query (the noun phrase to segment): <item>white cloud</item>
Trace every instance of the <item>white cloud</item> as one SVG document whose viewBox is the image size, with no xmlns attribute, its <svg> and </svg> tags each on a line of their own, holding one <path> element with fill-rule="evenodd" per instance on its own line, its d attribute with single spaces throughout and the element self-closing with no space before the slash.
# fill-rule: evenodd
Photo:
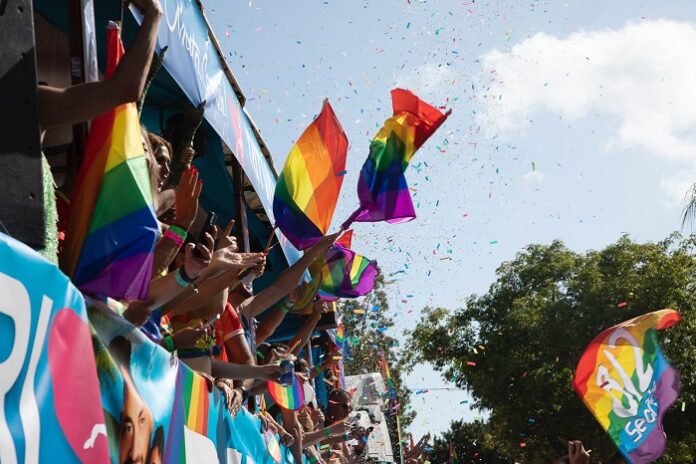
<svg viewBox="0 0 696 464">
<path fill-rule="evenodd" d="M 525 184 L 538 184 L 542 183 L 545 177 L 542 171 L 533 170 L 528 172 L 523 176 L 523 180 Z"/>
<path fill-rule="evenodd" d="M 483 121 L 491 131 L 523 131 L 537 112 L 548 111 L 571 121 L 595 114 L 605 117 L 611 137 L 605 144 L 606 149 L 622 149 L 635 148 L 674 161 L 676 165 L 696 167 L 696 84 L 696 61 L 692 52 L 696 49 L 696 27 L 693 23 L 668 20 L 647 20 L 629 23 L 617 30 L 578 31 L 562 39 L 540 32 L 513 46 L 509 53 L 493 50 L 482 56 L 485 72 L 494 71 L 495 80 L 486 92 L 487 105 Z M 682 187 L 696 181 L 695 177 L 680 176 L 679 183 L 665 178 L 660 182 L 672 199 L 683 198 Z"/>
<path fill-rule="evenodd" d="M 439 91 L 446 86 L 449 86 L 452 81 L 456 79 L 456 74 L 448 66 L 429 63 L 418 67 L 411 72 L 400 76 L 397 81 L 396 86 L 411 90 L 418 95 L 425 94 L 429 92 Z"/>
</svg>

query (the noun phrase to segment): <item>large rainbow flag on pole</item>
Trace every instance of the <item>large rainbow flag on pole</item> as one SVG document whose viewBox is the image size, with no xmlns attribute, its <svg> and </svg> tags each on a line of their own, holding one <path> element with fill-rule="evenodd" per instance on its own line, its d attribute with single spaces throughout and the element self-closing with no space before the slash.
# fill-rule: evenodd
<svg viewBox="0 0 696 464">
<path fill-rule="evenodd" d="M 318 295 L 321 299 L 328 301 L 334 301 L 340 298 L 355 298 L 368 294 L 374 287 L 374 283 L 379 271 L 377 267 L 377 263 L 359 255 L 350 249 L 352 236 L 352 231 L 347 231 L 340 240 L 329 249 L 310 266 L 310 274 L 315 278 L 320 275 L 320 281 Z"/>
<path fill-rule="evenodd" d="M 614 442 L 626 460 L 633 464 L 649 463 L 659 458 L 664 451 L 666 439 L 662 426 L 662 416 L 678 396 L 680 389 L 679 374 L 668 362 L 660 349 L 657 332 L 677 324 L 682 319 L 678 312 L 668 309 L 642 315 L 607 329 L 594 338 L 579 361 L 573 383 L 577 393 Z"/>
<path fill-rule="evenodd" d="M 408 90 L 395 89 L 391 91 L 392 98 L 393 116 L 385 121 L 384 125 L 370 144 L 370 153 L 361 170 L 358 186 L 358 194 L 360 201 L 360 206 L 343 225 L 342 229 L 347 229 L 354 221 L 363 222 L 385 221 L 395 223 L 410 221 L 416 217 L 404 173 L 414 154 L 448 117 L 451 111 L 444 114 L 421 100 Z"/>
<path fill-rule="evenodd" d="M 83 292 L 105 295 L 119 299 L 141 299 L 147 295 L 151 274 L 153 249 L 158 233 L 146 156 L 135 101 L 117 107 L 94 120 L 86 142 L 85 155 L 71 199 L 71 209 L 61 266 Z M 108 60 L 105 78 L 110 78 L 124 53 L 119 26 L 110 22 L 107 33 Z"/>
<path fill-rule="evenodd" d="M 310 246 L 328 232 L 344 177 L 348 140 L 330 104 L 325 100 L 321 113 L 306 129 L 291 150 L 276 185 L 273 208 L 276 224 L 295 247 L 301 250 Z"/>
</svg>

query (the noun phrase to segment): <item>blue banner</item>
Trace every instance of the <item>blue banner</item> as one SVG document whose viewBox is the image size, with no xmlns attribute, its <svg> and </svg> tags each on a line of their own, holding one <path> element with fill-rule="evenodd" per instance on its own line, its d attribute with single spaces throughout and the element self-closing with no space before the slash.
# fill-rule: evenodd
<svg viewBox="0 0 696 464">
<path fill-rule="evenodd" d="M 81 294 L 57 268 L 24 244 L 0 233 L 0 461 L 4 464 L 50 462 L 105 462 L 108 458 L 105 423 L 102 411 L 90 330 L 87 322 L 84 301 Z"/>
<path fill-rule="evenodd" d="M 102 303 L 90 300 L 90 307 L 86 310 L 83 296 L 56 267 L 23 244 L 0 233 L 0 461 L 4 464 L 70 463 L 74 462 L 113 463 L 135 462 L 152 463 L 293 464 L 292 454 L 278 443 L 278 437 L 262 430 L 261 421 L 243 409 L 234 418 L 229 414 L 221 394 L 201 377 Z"/>
</svg>

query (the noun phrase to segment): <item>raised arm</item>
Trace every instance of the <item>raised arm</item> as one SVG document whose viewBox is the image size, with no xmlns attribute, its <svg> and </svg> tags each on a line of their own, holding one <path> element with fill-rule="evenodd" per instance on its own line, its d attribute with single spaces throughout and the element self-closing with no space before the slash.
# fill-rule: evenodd
<svg viewBox="0 0 696 464">
<path fill-rule="evenodd" d="M 257 295 L 249 297 L 241 303 L 239 309 L 240 313 L 249 320 L 266 310 L 276 303 L 282 298 L 290 293 L 300 280 L 302 276 L 311 263 L 331 246 L 342 232 L 329 235 L 322 238 L 317 244 L 305 251 L 304 255 L 297 262 L 282 273 L 275 283 L 265 289 Z"/>
<path fill-rule="evenodd" d="M 136 38 L 109 80 L 86 83 L 65 88 L 42 86 L 38 88 L 39 117 L 42 129 L 69 125 L 90 120 L 108 111 L 121 104 L 137 101 L 143 90 L 156 44 L 158 28 L 162 15 L 162 9 L 158 0 L 134 0 L 135 4 L 143 11 L 144 19 Z"/>
<path fill-rule="evenodd" d="M 313 331 L 324 313 L 328 311 L 328 306 L 327 302 L 320 300 L 313 302 L 313 313 L 307 318 L 305 322 L 288 344 L 291 350 L 290 353 L 296 356 L 307 343 Z"/>
</svg>

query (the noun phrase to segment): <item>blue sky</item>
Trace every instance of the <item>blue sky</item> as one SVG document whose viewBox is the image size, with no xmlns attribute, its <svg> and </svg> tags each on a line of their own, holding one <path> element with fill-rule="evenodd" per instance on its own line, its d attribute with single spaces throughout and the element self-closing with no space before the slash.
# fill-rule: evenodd
<svg viewBox="0 0 696 464">
<path fill-rule="evenodd" d="M 485 292 L 495 278 L 495 269 L 530 243 L 546 243 L 559 238 L 576 251 L 602 248 L 626 232 L 639 241 L 659 240 L 680 227 L 681 200 L 688 185 L 696 179 L 696 91 L 691 83 L 696 70 L 691 51 L 696 48 L 695 4 L 688 1 L 652 2 L 622 1 L 449 1 L 441 0 L 305 1 L 301 2 L 205 0 L 206 11 L 235 74 L 247 96 L 247 108 L 258 125 L 280 171 L 291 146 L 328 98 L 342 123 L 351 143 L 342 195 L 334 220 L 336 228 L 356 206 L 356 182 L 371 139 L 390 112 L 389 91 L 396 86 L 408 87 L 426 101 L 453 109 L 453 115 L 415 156 L 406 174 L 417 207 L 418 219 L 404 225 L 355 224 L 354 249 L 378 262 L 383 273 L 395 283 L 388 286 L 391 309 L 397 322 L 396 334 L 414 326 L 425 304 L 455 308 L 470 294 Z M 411 398 L 418 415 L 410 430 L 417 435 L 445 430 L 453 419 L 472 419 L 480 413 L 459 402 L 468 398 L 465 392 L 435 391 Z M 419 366 L 407 380 L 412 389 L 447 386 L 429 366 Z"/>
</svg>

